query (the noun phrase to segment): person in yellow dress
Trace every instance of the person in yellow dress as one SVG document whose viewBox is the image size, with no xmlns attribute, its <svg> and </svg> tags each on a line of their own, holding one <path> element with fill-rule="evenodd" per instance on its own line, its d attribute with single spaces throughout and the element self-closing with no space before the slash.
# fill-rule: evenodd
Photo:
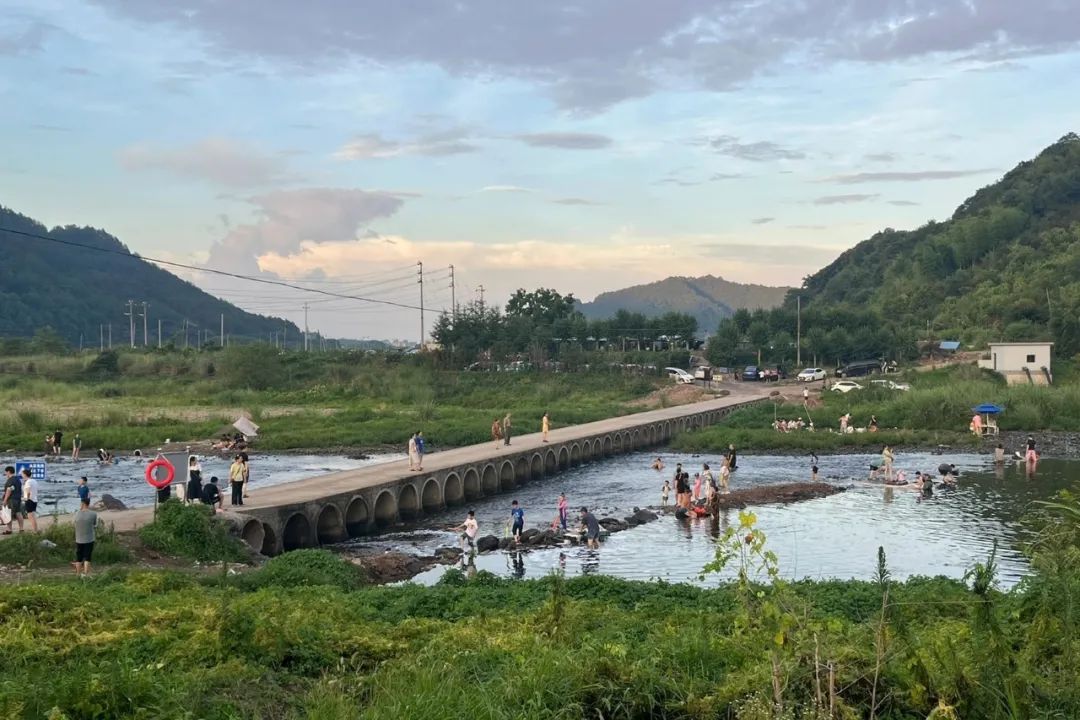
<svg viewBox="0 0 1080 720">
<path fill-rule="evenodd" d="M 549 425 L 549 416 L 546 411 L 542 418 L 542 441 L 545 443 L 549 442 L 548 438 L 550 426 Z"/>
</svg>

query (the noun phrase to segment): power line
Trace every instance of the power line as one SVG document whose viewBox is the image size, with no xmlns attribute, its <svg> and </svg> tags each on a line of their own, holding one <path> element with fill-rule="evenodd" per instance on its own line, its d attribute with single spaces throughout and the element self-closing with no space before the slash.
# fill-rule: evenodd
<svg viewBox="0 0 1080 720">
<path fill-rule="evenodd" d="M 288 288 L 332 297 L 397 307 L 412 310 L 422 310 L 420 306 L 388 300 L 382 300 L 296 285 L 288 282 L 250 276 L 149 257 L 107 248 L 102 248 L 43 235 L 0 227 L 0 231 L 32 239 L 42 240 L 68 246 L 111 254 L 131 259 L 143 260 L 151 263 L 206 273 L 264 284 Z"/>
</svg>

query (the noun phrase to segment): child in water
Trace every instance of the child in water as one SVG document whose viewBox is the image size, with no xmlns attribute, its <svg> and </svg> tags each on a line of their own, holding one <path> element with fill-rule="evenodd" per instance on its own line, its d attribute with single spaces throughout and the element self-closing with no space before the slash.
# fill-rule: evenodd
<svg viewBox="0 0 1080 720">
<path fill-rule="evenodd" d="M 662 507 L 667 507 L 671 488 L 669 480 L 665 480 L 662 487 L 661 492 L 661 503 Z"/>
<path fill-rule="evenodd" d="M 524 526 L 524 512 L 517 500 L 512 500 L 510 518 L 512 525 L 511 534 L 516 544 L 520 542 Z"/>
</svg>

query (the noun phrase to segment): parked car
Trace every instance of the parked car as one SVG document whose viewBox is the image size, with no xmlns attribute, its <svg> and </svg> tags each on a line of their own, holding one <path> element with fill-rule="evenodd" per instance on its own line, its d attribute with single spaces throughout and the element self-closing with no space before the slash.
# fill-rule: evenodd
<svg viewBox="0 0 1080 720">
<path fill-rule="evenodd" d="M 905 391 L 910 390 L 910 384 L 906 383 L 899 383 L 889 380 L 880 379 L 882 380 L 870 380 L 870 387 L 880 388 L 884 388 L 892 390 L 896 390 Z"/>
<path fill-rule="evenodd" d="M 679 368 L 667 367 L 665 370 L 670 378 L 673 378 L 677 383 L 690 384 L 694 384 L 694 377 L 685 370 Z"/>
<path fill-rule="evenodd" d="M 759 374 L 763 372 L 762 379 L 767 382 L 771 381 L 774 382 L 787 378 L 787 374 L 783 367 L 779 365 L 771 365 L 762 368 Z"/>
<path fill-rule="evenodd" d="M 796 380 L 800 382 L 811 382 L 813 381 L 824 380 L 826 376 L 825 370 L 820 368 L 806 368 L 797 375 Z"/>
<path fill-rule="evenodd" d="M 882 372 L 882 362 L 878 360 L 867 360 L 865 361 L 852 362 L 838 368 L 835 373 L 837 377 L 847 378 L 854 377 L 859 377 Z"/>
<path fill-rule="evenodd" d="M 699 380 L 710 381 L 713 379 L 713 369 L 708 366 L 698 366 L 694 371 L 694 378 Z"/>
<path fill-rule="evenodd" d="M 855 390 L 859 390 L 864 387 L 855 381 L 845 380 L 841 380 L 832 385 L 831 390 L 835 392 L 847 393 Z"/>
<path fill-rule="evenodd" d="M 742 379 L 746 381 L 757 381 L 761 379 L 758 367 L 754 365 L 752 365 L 745 368 L 742 375 Z"/>
</svg>

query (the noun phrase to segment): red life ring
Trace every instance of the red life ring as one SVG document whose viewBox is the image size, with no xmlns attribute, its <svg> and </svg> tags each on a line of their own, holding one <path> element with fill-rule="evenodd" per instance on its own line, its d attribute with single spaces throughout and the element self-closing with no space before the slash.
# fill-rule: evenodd
<svg viewBox="0 0 1080 720">
<path fill-rule="evenodd" d="M 146 466 L 145 474 L 145 478 L 148 484 L 157 489 L 163 489 L 171 484 L 175 475 L 175 469 L 171 462 L 163 458 L 157 458 Z M 155 476 L 155 471 L 161 467 L 165 468 L 166 476 L 164 480 L 158 480 Z"/>
</svg>

